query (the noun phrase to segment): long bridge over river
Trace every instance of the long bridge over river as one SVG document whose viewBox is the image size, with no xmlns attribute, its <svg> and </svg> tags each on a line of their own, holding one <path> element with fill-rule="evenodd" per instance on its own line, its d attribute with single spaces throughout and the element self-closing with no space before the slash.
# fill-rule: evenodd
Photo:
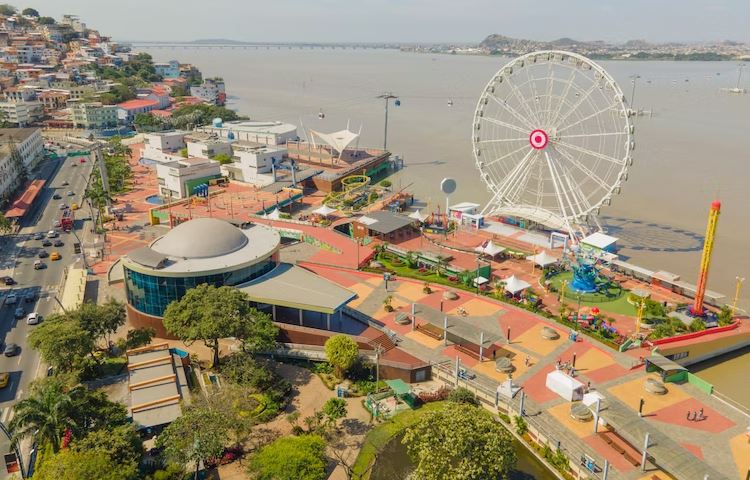
<svg viewBox="0 0 750 480">
<path fill-rule="evenodd" d="M 282 42 L 278 43 L 222 43 L 218 42 L 214 43 L 188 42 L 127 42 L 134 49 L 200 49 L 204 50 L 217 49 L 245 50 L 274 49 L 367 49 L 399 49 L 407 45 L 386 43 L 286 43 Z"/>
</svg>

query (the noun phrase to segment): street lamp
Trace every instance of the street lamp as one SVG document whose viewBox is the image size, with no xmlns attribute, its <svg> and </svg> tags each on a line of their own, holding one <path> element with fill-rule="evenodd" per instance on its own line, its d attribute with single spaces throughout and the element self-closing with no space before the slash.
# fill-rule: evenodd
<svg viewBox="0 0 750 480">
<path fill-rule="evenodd" d="M 388 122 L 388 118 L 389 104 L 391 99 L 395 99 L 395 105 L 398 106 L 400 105 L 399 97 L 395 95 L 390 92 L 386 92 L 376 97 L 376 98 L 385 100 L 385 114 L 384 133 L 384 137 L 383 150 L 387 152 L 387 144 Z"/>
<path fill-rule="evenodd" d="M 630 101 L 631 108 L 635 113 L 635 109 L 634 98 L 635 92 L 637 79 L 641 78 L 641 76 L 637 74 L 633 74 L 628 78 L 631 78 L 632 87 Z"/>
<path fill-rule="evenodd" d="M 736 286 L 731 313 L 733 318 L 735 315 L 736 309 L 739 296 L 741 290 L 742 284 L 745 280 L 745 279 L 746 278 L 737 276 L 736 279 Z"/>
</svg>

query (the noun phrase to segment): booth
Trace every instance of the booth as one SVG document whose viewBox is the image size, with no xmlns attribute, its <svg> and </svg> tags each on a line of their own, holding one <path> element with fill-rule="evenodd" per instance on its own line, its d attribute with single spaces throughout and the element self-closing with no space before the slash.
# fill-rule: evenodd
<svg viewBox="0 0 750 480">
<path fill-rule="evenodd" d="M 561 371 L 556 370 L 551 372 L 547 375 L 545 384 L 548 389 L 556 393 L 567 401 L 578 401 L 583 400 L 585 388 L 584 384 L 574 378 L 567 375 Z"/>
</svg>

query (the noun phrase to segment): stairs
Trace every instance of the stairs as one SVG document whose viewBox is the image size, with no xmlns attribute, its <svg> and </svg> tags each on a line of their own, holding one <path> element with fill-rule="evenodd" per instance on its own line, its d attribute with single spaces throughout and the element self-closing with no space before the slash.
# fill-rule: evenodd
<svg viewBox="0 0 750 480">
<path fill-rule="evenodd" d="M 383 333 L 378 336 L 367 343 L 375 349 L 379 347 L 382 348 L 382 353 L 388 352 L 397 346 L 395 344 L 387 334 Z"/>
</svg>

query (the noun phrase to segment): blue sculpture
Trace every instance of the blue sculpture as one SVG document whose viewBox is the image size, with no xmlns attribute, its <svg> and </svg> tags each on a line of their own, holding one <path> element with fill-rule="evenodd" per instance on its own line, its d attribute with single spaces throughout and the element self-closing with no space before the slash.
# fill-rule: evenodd
<svg viewBox="0 0 750 480">
<path fill-rule="evenodd" d="M 573 279 L 570 285 L 571 290 L 580 293 L 593 293 L 598 291 L 597 281 L 598 273 L 595 267 L 596 260 L 576 255 L 576 261 L 577 265 L 572 265 L 573 273 Z"/>
</svg>

